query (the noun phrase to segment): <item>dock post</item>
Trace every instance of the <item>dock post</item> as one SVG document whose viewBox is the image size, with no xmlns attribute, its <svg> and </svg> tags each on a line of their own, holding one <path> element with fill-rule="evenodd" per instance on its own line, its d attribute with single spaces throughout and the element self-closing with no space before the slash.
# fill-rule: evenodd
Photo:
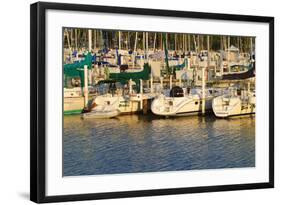
<svg viewBox="0 0 281 205">
<path fill-rule="evenodd" d="M 88 72 L 87 65 L 84 65 L 84 105 L 86 109 L 88 102 Z"/>
<path fill-rule="evenodd" d="M 170 91 L 172 88 L 172 75 L 170 75 L 170 82 L 169 80 Z"/>
<path fill-rule="evenodd" d="M 89 78 L 89 84 L 92 85 L 92 77 L 93 79 L 92 74 L 92 69 L 89 70 L 89 75 L 88 80 Z"/>
<path fill-rule="evenodd" d="M 129 82 L 129 94 L 132 94 L 132 79 L 130 79 Z"/>
<path fill-rule="evenodd" d="M 206 114 L 205 113 L 205 93 L 206 95 L 205 90 L 205 67 L 202 67 L 202 115 Z"/>
<path fill-rule="evenodd" d="M 148 99 L 146 98 L 141 100 L 143 101 L 143 114 L 147 114 L 148 110 Z"/>
<path fill-rule="evenodd" d="M 142 79 L 138 80 L 140 81 L 140 96 L 141 94 L 140 98 L 141 96 L 140 105 L 140 109 L 143 109 L 143 83 Z"/>
<path fill-rule="evenodd" d="M 142 79 L 138 80 L 140 81 L 140 93 L 143 94 L 143 83 Z"/>
<path fill-rule="evenodd" d="M 190 70 L 191 68 L 191 58 L 189 56 L 187 59 L 187 69 Z"/>
<path fill-rule="evenodd" d="M 150 78 L 150 92 L 153 93 L 154 92 L 153 89 L 153 75 L 151 73 Z"/>
<path fill-rule="evenodd" d="M 120 65 L 123 65 L 124 63 L 124 56 L 122 54 L 120 57 Z"/>
</svg>

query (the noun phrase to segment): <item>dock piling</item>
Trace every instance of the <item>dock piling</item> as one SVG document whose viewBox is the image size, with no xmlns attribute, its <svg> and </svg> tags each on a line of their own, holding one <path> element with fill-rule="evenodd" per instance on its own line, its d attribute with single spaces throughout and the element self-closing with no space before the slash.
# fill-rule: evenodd
<svg viewBox="0 0 281 205">
<path fill-rule="evenodd" d="M 147 114 L 148 110 L 148 99 L 146 98 L 147 99 L 142 99 L 143 109 L 142 107 L 143 113 L 143 114 Z"/>
<path fill-rule="evenodd" d="M 150 78 L 150 90 L 152 94 L 154 92 L 153 87 L 153 75 L 151 73 Z"/>
<path fill-rule="evenodd" d="M 143 83 L 142 79 L 138 80 L 140 81 L 140 98 L 141 96 L 140 105 L 140 109 L 143 109 Z"/>
<path fill-rule="evenodd" d="M 132 79 L 130 79 L 129 82 L 129 94 L 132 94 Z"/>
<path fill-rule="evenodd" d="M 170 75 L 170 82 L 169 80 L 170 91 L 172 88 L 172 75 Z"/>
<path fill-rule="evenodd" d="M 88 72 L 87 65 L 84 65 L 84 105 L 86 109 L 88 102 Z"/>
<path fill-rule="evenodd" d="M 206 95 L 205 90 L 205 67 L 202 67 L 202 115 L 206 114 L 205 113 L 205 93 Z"/>
</svg>

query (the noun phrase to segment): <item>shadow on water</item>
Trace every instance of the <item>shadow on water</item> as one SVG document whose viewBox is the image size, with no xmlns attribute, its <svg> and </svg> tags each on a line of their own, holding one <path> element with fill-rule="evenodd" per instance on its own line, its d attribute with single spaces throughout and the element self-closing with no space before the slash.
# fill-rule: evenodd
<svg viewBox="0 0 281 205">
<path fill-rule="evenodd" d="M 239 117 L 227 119 L 217 119 L 213 115 L 180 117 L 167 118 L 159 117 L 150 114 L 144 115 L 141 114 L 137 115 L 123 115 L 116 118 L 108 119 L 87 119 L 83 120 L 78 116 L 64 116 L 63 156 L 64 160 L 64 176 L 125 173 L 186 170 L 249 167 L 255 167 L 255 116 Z"/>
</svg>

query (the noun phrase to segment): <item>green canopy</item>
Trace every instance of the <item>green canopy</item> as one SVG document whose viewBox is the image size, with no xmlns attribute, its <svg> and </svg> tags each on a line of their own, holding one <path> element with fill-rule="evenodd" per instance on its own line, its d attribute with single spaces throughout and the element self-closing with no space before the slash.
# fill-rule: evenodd
<svg viewBox="0 0 281 205">
<path fill-rule="evenodd" d="M 143 70 L 139 72 L 129 72 L 111 73 L 110 72 L 109 77 L 111 80 L 115 80 L 123 84 L 126 84 L 131 78 L 136 84 L 139 91 L 139 86 L 140 82 L 139 81 L 140 79 L 145 80 L 149 80 L 151 71 L 151 68 L 148 63 L 145 63 L 144 66 Z"/>
<path fill-rule="evenodd" d="M 84 87 L 84 65 L 87 65 L 88 69 L 92 69 L 92 57 L 90 53 L 89 52 L 86 56 L 85 54 L 85 59 L 81 61 L 73 63 L 74 64 L 65 64 L 64 67 L 64 71 L 65 79 L 66 81 L 67 77 L 79 77 L 81 81 L 81 87 Z M 65 81 L 65 85 L 66 87 L 66 83 Z"/>
</svg>

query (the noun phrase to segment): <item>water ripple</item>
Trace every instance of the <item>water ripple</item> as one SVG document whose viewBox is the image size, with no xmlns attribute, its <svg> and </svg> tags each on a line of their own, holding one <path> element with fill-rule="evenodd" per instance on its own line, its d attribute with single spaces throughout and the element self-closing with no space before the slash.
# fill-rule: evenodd
<svg viewBox="0 0 281 205">
<path fill-rule="evenodd" d="M 63 156 L 64 166 L 63 168 L 65 176 L 105 174 L 124 173 L 166 171 L 200 169 L 208 169 L 246 167 L 251 167 L 255 166 L 255 118 L 237 118 L 228 120 L 211 117 L 202 118 L 197 116 L 189 117 L 163 119 L 149 115 L 129 115 L 120 117 L 113 119 L 91 119 L 83 120 L 78 116 L 64 116 Z"/>
</svg>

